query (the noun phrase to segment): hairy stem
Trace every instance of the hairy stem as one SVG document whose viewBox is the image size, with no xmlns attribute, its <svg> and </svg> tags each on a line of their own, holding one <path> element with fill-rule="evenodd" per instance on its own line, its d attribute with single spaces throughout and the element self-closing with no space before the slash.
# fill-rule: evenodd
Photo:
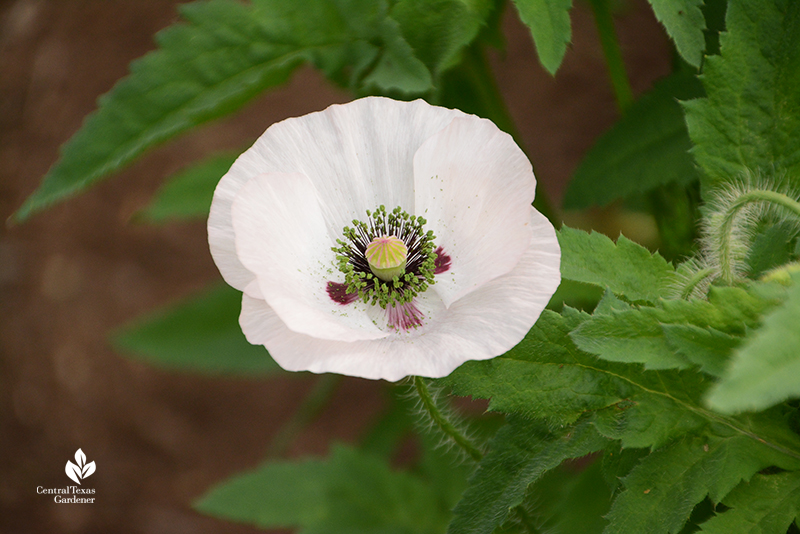
<svg viewBox="0 0 800 534">
<path fill-rule="evenodd" d="M 609 7 L 608 0 L 590 0 L 593 10 L 602 48 L 605 56 L 611 82 L 619 109 L 623 114 L 633 102 L 633 94 L 628 76 L 626 72 Z"/>
<path fill-rule="evenodd" d="M 707 278 L 715 273 L 717 271 L 712 268 L 706 268 L 698 271 L 690 277 L 686 285 L 681 292 L 680 297 L 682 299 L 688 299 L 696 287 Z"/>
<path fill-rule="evenodd" d="M 470 439 L 462 433 L 454 423 L 440 410 L 432 396 L 423 378 L 414 375 L 413 380 L 414 388 L 420 399 L 423 407 L 426 411 L 436 426 L 450 439 L 468 454 L 475 462 L 479 462 L 483 458 L 483 454 L 478 447 L 474 445 Z"/>
<path fill-rule="evenodd" d="M 722 215 L 722 220 L 719 237 L 720 256 L 719 260 L 721 277 L 726 283 L 733 283 L 736 277 L 733 254 L 733 230 L 737 214 L 747 205 L 755 203 L 765 203 L 785 209 L 795 216 L 800 218 L 800 203 L 781 193 L 769 190 L 756 189 L 744 193 L 733 201 Z"/>
</svg>

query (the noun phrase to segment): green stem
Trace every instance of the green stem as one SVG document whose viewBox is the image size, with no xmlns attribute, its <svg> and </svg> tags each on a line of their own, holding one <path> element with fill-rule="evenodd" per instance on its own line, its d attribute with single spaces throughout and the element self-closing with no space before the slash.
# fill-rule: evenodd
<svg viewBox="0 0 800 534">
<path fill-rule="evenodd" d="M 423 407 L 429 415 L 436 426 L 449 438 L 465 451 L 475 462 L 479 462 L 483 458 L 483 454 L 478 447 L 473 444 L 471 440 L 464 435 L 437 406 L 423 378 L 414 375 L 413 380 L 414 388 L 420 399 Z"/>
<path fill-rule="evenodd" d="M 795 216 L 800 218 L 800 203 L 785 195 L 771 190 L 756 189 L 746 192 L 734 200 L 723 214 L 720 232 L 720 271 L 722 279 L 728 283 L 733 283 L 736 278 L 735 274 L 733 252 L 733 227 L 736 220 L 736 216 L 742 208 L 749 204 L 763 202 L 784 208 Z"/>
<path fill-rule="evenodd" d="M 318 416 L 341 382 L 342 376 L 334 374 L 324 374 L 319 377 L 312 388 L 291 418 L 277 433 L 270 444 L 267 455 L 271 457 L 279 457 L 283 455 L 299 433 Z"/>
<path fill-rule="evenodd" d="M 522 139 L 497 85 L 481 44 L 477 42 L 465 49 L 463 61 L 456 67 L 447 72 L 442 79 L 440 95 L 441 99 L 440 104 L 448 107 L 452 107 L 490 119 L 502 130 L 510 134 L 517 144 L 522 147 Z M 555 224 L 560 220 L 540 183 L 537 182 L 533 206 Z"/>
<path fill-rule="evenodd" d="M 683 299 L 688 299 L 691 294 L 697 286 L 699 284 L 708 277 L 715 273 L 715 269 L 711 268 L 706 268 L 698 271 L 689 279 L 680 296 Z"/>
<path fill-rule="evenodd" d="M 593 10 L 602 48 L 605 56 L 612 85 L 620 112 L 624 113 L 633 102 L 633 94 L 628 76 L 626 72 L 613 21 L 608 4 L 608 0 L 590 0 Z"/>
</svg>

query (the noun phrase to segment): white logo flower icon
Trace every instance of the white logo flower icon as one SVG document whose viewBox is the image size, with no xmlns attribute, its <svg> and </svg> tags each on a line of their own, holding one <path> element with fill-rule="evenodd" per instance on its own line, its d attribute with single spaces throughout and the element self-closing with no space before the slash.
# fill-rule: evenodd
<svg viewBox="0 0 800 534">
<path fill-rule="evenodd" d="M 75 452 L 75 458 L 77 465 L 70 461 L 66 462 L 65 471 L 69 478 L 78 484 L 81 484 L 81 480 L 91 475 L 95 472 L 96 468 L 95 462 L 86 463 L 86 456 L 80 448 Z"/>
</svg>

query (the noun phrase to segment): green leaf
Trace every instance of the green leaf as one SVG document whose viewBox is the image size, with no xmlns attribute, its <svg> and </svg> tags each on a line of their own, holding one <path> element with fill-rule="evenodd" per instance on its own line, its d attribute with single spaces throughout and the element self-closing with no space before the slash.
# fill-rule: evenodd
<svg viewBox="0 0 800 534">
<path fill-rule="evenodd" d="M 679 53 L 688 63 L 696 68 L 700 67 L 705 46 L 704 30 L 706 29 L 705 19 L 701 10 L 704 0 L 649 0 L 657 19 L 661 22 L 674 42 Z"/>
<path fill-rule="evenodd" d="M 113 335 L 112 340 L 116 349 L 133 357 L 161 367 L 214 374 L 231 374 L 257 375 L 271 374 L 281 370 L 263 347 L 248 344 L 237 322 L 241 306 L 241 293 L 225 285 L 220 285 L 198 296 L 149 315 L 144 316 L 125 326 Z"/>
<path fill-rule="evenodd" d="M 563 59 L 567 46 L 571 40 L 571 25 L 569 12 L 572 6 L 572 0 L 513 0 L 522 22 L 527 25 L 531 32 L 541 64 L 551 75 L 555 75 Z"/>
<path fill-rule="evenodd" d="M 98 101 L 98 110 L 87 118 L 83 126 L 62 148 L 60 160 L 51 168 L 40 186 L 15 215 L 16 221 L 22 221 L 33 213 L 78 192 L 130 163 L 148 149 L 198 125 L 233 112 L 264 90 L 284 83 L 298 66 L 307 61 L 314 64 L 333 80 L 363 94 L 374 90 L 418 94 L 432 88 L 431 74 L 403 38 L 398 23 L 389 17 L 387 2 L 371 0 L 311 0 L 301 3 L 290 0 L 256 0 L 249 4 L 231 0 L 208 0 L 181 5 L 180 12 L 185 21 L 160 32 L 156 38 L 159 49 L 132 63 L 131 74 Z"/>
<path fill-rule="evenodd" d="M 494 7 L 490 0 L 428 0 L 424 1 L 412 0 L 401 0 L 392 6 L 390 16 L 400 24 L 403 36 L 414 50 L 414 55 L 423 62 L 431 73 L 437 74 L 455 64 L 463 48 L 475 39 Z"/>
<path fill-rule="evenodd" d="M 434 494 L 423 480 L 405 473 L 392 471 L 384 461 L 345 447 L 334 447 L 330 459 L 311 459 L 300 462 L 281 461 L 269 463 L 252 472 L 237 476 L 215 488 L 194 505 L 201 512 L 215 517 L 254 525 L 263 528 L 301 528 L 304 534 L 376 533 L 383 532 L 400 534 L 411 533 L 437 533 L 443 531 L 450 515 L 449 507 Z"/>
<path fill-rule="evenodd" d="M 757 474 L 747 483 L 740 484 L 722 502 L 731 509 L 717 515 L 701 525 L 703 534 L 730 534 L 736 532 L 752 534 L 785 534 L 791 523 L 800 516 L 800 472 L 788 472 L 770 475 Z"/>
<path fill-rule="evenodd" d="M 596 314 L 572 333 L 571 337 L 578 348 L 610 361 L 633 363 L 644 363 L 646 369 L 684 369 L 691 366 L 691 362 L 680 354 L 676 354 L 667 344 L 659 319 L 658 308 L 641 308 L 606 314 Z"/>
<path fill-rule="evenodd" d="M 544 419 L 555 426 L 573 424 L 584 412 L 612 406 L 634 393 L 634 389 L 612 374 L 593 369 L 596 358 L 579 351 L 568 337 L 569 332 L 589 316 L 568 310 L 570 316 L 566 318 L 546 310 L 523 341 L 505 355 L 486 361 L 469 361 L 439 382 L 452 388 L 456 395 L 469 395 L 480 398 L 491 398 L 489 409 L 506 413 L 518 413 L 526 416 Z"/>
<path fill-rule="evenodd" d="M 789 262 L 792 249 L 792 242 L 797 233 L 796 225 L 788 221 L 781 224 L 771 225 L 757 234 L 747 254 L 746 262 L 748 266 L 748 274 L 750 278 L 756 279 L 766 272 Z"/>
<path fill-rule="evenodd" d="M 682 373 L 652 371 L 641 374 L 641 378 L 636 385 L 636 394 L 612 407 L 596 412 L 593 421 L 600 433 L 610 439 L 620 440 L 623 448 L 657 448 L 680 436 L 696 433 L 706 427 L 713 418 L 711 414 L 698 409 L 698 393 L 704 386 L 702 379 L 695 373 Z"/>
<path fill-rule="evenodd" d="M 705 40 L 706 44 L 705 50 L 707 55 L 717 55 L 720 53 L 719 40 L 719 35 L 725 28 L 725 16 L 727 5 L 727 0 L 704 0 L 704 4 L 702 9 L 706 22 Z"/>
<path fill-rule="evenodd" d="M 622 448 L 619 442 L 615 441 L 610 443 L 606 451 L 602 458 L 602 470 L 604 479 L 614 493 L 621 486 L 621 480 L 625 478 L 638 463 L 642 457 L 646 456 L 650 453 L 650 449 L 640 448 Z"/>
<path fill-rule="evenodd" d="M 542 420 L 552 427 L 569 425 L 590 413 L 599 432 L 608 438 L 622 441 L 625 448 L 660 447 L 676 437 L 699 431 L 710 424 L 721 422 L 755 439 L 774 442 L 775 447 L 785 451 L 792 435 L 777 432 L 784 427 L 773 425 L 757 431 L 753 422 L 722 417 L 705 409 L 699 401 L 710 383 L 699 373 L 688 371 L 644 371 L 638 366 L 601 360 L 578 349 L 571 341 L 569 334 L 590 317 L 565 307 L 564 317 L 546 310 L 525 339 L 509 352 L 492 360 L 467 362 L 438 383 L 451 387 L 455 394 L 491 399 L 488 409 Z"/>
<path fill-rule="evenodd" d="M 582 209 L 595 205 L 603 206 L 618 198 L 625 198 L 637 193 L 645 192 L 668 183 L 688 184 L 698 178 L 693 157 L 688 153 L 691 146 L 682 110 L 677 99 L 695 98 L 703 94 L 701 84 L 693 74 L 680 71 L 657 83 L 654 88 L 636 101 L 616 124 L 596 142 L 584 158 L 572 178 L 563 200 L 564 209 Z"/>
<path fill-rule="evenodd" d="M 724 413 L 732 413 L 748 410 L 760 410 L 790 398 L 800 397 L 800 330 L 797 325 L 800 314 L 800 275 L 794 274 L 792 278 L 793 284 L 784 303 L 765 317 L 763 326 L 751 335 L 736 353 L 718 385 L 710 393 L 707 400 L 711 408 Z"/>
<path fill-rule="evenodd" d="M 585 422 L 556 432 L 549 432 L 543 425 L 518 417 L 510 417 L 508 424 L 497 433 L 490 446 L 490 450 L 470 480 L 470 484 L 454 511 L 455 516 L 448 529 L 448 534 L 489 534 L 507 518 L 509 510 L 522 503 L 528 486 L 538 479 L 543 473 L 560 465 L 565 459 L 581 457 L 605 447 L 607 440 L 598 434 L 591 425 Z"/>
<path fill-rule="evenodd" d="M 625 489 L 616 499 L 606 517 L 610 522 L 605 532 L 609 534 L 663 534 L 679 532 L 689 517 L 695 505 L 699 503 L 708 495 L 712 502 L 719 503 L 741 480 L 747 480 L 760 470 L 778 464 L 784 463 L 785 457 L 772 449 L 744 435 L 728 433 L 722 436 L 717 435 L 701 436 L 680 440 L 643 458 L 623 481 Z"/>
<path fill-rule="evenodd" d="M 505 355 L 486 361 L 467 362 L 440 382 L 451 387 L 455 394 L 490 399 L 489 409 L 543 420 L 554 426 L 572 424 L 588 412 L 598 412 L 595 423 L 602 434 L 612 439 L 621 439 L 625 447 L 648 447 L 663 444 L 675 436 L 703 427 L 712 416 L 699 408 L 699 398 L 705 386 L 702 377 L 696 373 L 652 372 L 643 373 L 638 367 L 600 360 L 578 349 L 570 340 L 569 333 L 590 316 L 566 308 L 564 317 L 546 311 L 523 341 Z"/>
<path fill-rule="evenodd" d="M 762 313 L 776 304 L 774 300 L 766 298 L 739 288 L 714 288 L 709 295 L 709 300 L 674 300 L 662 301 L 655 307 L 645 307 L 611 310 L 606 313 L 598 312 L 571 333 L 571 338 L 578 348 L 610 361 L 645 364 L 645 369 L 685 369 L 696 363 L 708 364 L 701 355 L 696 357 L 701 361 L 694 361 L 695 355 L 686 356 L 675 348 L 667 339 L 665 327 L 669 325 L 692 325 L 719 330 L 727 334 L 744 335 L 746 327 L 759 326 Z M 711 334 L 705 341 L 720 341 L 719 349 L 728 353 L 737 342 Z M 711 365 L 716 364 L 718 369 L 722 362 L 712 359 Z"/>
<path fill-rule="evenodd" d="M 588 233 L 563 226 L 557 233 L 562 252 L 561 267 L 562 278 L 575 281 L 597 285 L 633 301 L 654 301 L 662 295 L 663 291 L 673 279 L 675 269 L 658 254 L 652 254 L 643 247 L 620 235 L 616 245 L 612 240 L 600 233 Z"/>
<path fill-rule="evenodd" d="M 426 66 L 415 56 L 412 48 L 403 37 L 400 26 L 396 21 L 388 17 L 383 20 L 381 27 L 385 42 L 385 49 L 377 64 L 364 78 L 363 85 L 366 92 L 399 91 L 406 94 L 421 94 L 432 88 L 433 82 L 431 75 Z"/>
<path fill-rule="evenodd" d="M 585 467 L 586 459 L 579 459 L 572 462 L 567 462 L 556 469 L 549 471 L 539 480 L 530 487 L 523 506 L 530 503 L 526 512 L 540 523 L 542 532 L 557 532 L 561 534 L 600 534 L 607 522 L 604 518 L 612 502 L 611 492 L 603 477 L 601 461 L 592 460 L 589 466 Z"/>
<path fill-rule="evenodd" d="M 715 377 L 720 377 L 734 349 L 739 346 L 742 338 L 733 336 L 712 328 L 701 328 L 694 325 L 666 324 L 662 326 L 667 344 L 692 363 L 699 366 L 701 371 Z"/>
<path fill-rule="evenodd" d="M 198 219 L 208 217 L 210 207 L 214 191 L 220 179 L 229 169 L 237 157 L 239 153 L 220 153 L 212 156 L 174 175 L 168 177 L 148 206 L 139 212 L 136 217 L 151 223 L 161 223 L 178 219 Z"/>
<path fill-rule="evenodd" d="M 707 98 L 685 102 L 689 134 L 696 146 L 692 152 L 705 174 L 703 185 L 706 190 L 721 182 L 728 182 L 749 170 L 765 172 L 767 176 L 780 175 L 785 172 L 793 185 L 800 185 L 800 92 L 796 91 L 800 83 L 800 3 L 790 0 L 730 0 L 726 20 L 727 32 L 720 35 L 721 55 L 707 57 L 703 78 Z"/>
<path fill-rule="evenodd" d="M 624 311 L 633 309 L 632 305 L 616 297 L 613 292 L 607 289 L 600 300 L 593 312 L 595 315 L 602 314 L 610 314 L 616 311 Z"/>
<path fill-rule="evenodd" d="M 566 279 L 562 279 L 562 281 L 548 304 L 548 309 L 555 311 L 561 311 L 565 305 L 580 310 L 590 311 L 596 307 L 604 294 L 604 290 L 596 285 L 586 284 Z"/>
</svg>

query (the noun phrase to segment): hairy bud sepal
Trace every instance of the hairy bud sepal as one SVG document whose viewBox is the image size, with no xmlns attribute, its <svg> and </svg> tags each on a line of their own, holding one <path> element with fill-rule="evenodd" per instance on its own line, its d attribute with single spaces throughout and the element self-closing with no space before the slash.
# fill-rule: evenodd
<svg viewBox="0 0 800 534">
<path fill-rule="evenodd" d="M 759 222 L 767 220 L 775 224 L 784 223 L 791 224 L 796 234 L 800 229 L 800 206 L 798 193 L 780 182 L 774 182 L 749 175 L 745 179 L 726 184 L 715 191 L 708 204 L 708 215 L 705 219 L 701 244 L 704 261 L 719 277 L 725 284 L 733 284 L 745 278 L 747 268 L 745 260 L 755 238 Z"/>
</svg>

